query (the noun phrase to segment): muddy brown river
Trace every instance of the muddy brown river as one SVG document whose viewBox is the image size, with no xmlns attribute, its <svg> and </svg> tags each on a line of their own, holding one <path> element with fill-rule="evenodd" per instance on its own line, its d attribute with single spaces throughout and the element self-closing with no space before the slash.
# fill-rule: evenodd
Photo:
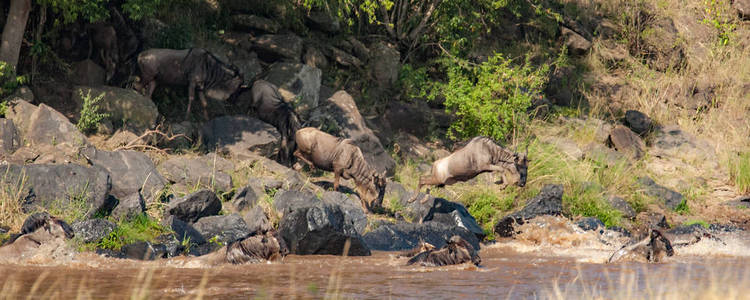
<svg viewBox="0 0 750 300">
<path fill-rule="evenodd" d="M 394 252 L 376 252 L 370 257 L 308 256 L 289 255 L 280 263 L 233 265 L 210 268 L 198 265 L 194 259 L 182 258 L 148 262 L 103 258 L 93 254 L 79 254 L 67 262 L 36 261 L 0 265 L 0 298 L 61 299 L 202 299 L 292 298 L 311 299 L 325 298 L 334 299 L 423 299 L 427 298 L 478 299 L 570 299 L 593 298 L 620 299 L 648 298 L 671 299 L 750 299 L 750 238 L 733 237 L 725 244 L 706 240 L 678 250 L 677 254 L 663 263 L 648 264 L 638 263 L 603 264 L 613 248 L 579 241 L 573 246 L 567 245 L 568 239 L 552 241 L 513 240 L 482 247 L 480 253 L 482 260 L 481 268 L 470 264 L 435 268 L 405 266 L 406 258 L 398 258 Z"/>
</svg>

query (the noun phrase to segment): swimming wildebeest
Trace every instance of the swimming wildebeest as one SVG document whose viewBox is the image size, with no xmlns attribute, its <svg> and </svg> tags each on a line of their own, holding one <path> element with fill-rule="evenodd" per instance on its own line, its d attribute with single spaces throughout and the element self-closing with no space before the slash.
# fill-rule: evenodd
<svg viewBox="0 0 750 300">
<path fill-rule="evenodd" d="M 439 266 L 459 264 L 470 262 L 477 266 L 481 263 L 481 259 L 473 246 L 459 236 L 455 235 L 448 240 L 446 245 L 439 249 L 431 249 L 420 253 L 410 259 L 406 264 L 409 265 L 418 264 L 424 266 Z"/>
<path fill-rule="evenodd" d="M 281 136 L 281 144 L 279 153 L 277 159 L 280 163 L 290 165 L 293 159 L 293 152 L 295 148 L 294 136 L 296 131 L 300 129 L 301 125 L 292 105 L 284 101 L 278 90 L 277 86 L 265 80 L 256 80 L 250 89 L 243 88 L 239 91 L 235 101 L 241 105 L 249 104 L 249 108 L 256 114 L 259 119 L 276 127 Z"/>
<path fill-rule="evenodd" d="M 12 237 L 7 243 L 0 248 L 0 260 L 5 260 L 12 261 L 24 257 L 34 256 L 36 251 L 43 248 L 47 252 L 54 252 L 56 249 L 65 245 L 65 240 L 73 238 L 74 234 L 72 228 L 65 222 L 45 212 L 33 214 L 26 219 L 22 226 L 21 233 Z"/>
<path fill-rule="evenodd" d="M 502 188 L 513 183 L 521 187 L 525 185 L 527 177 L 527 153 L 515 153 L 495 144 L 489 137 L 475 137 L 462 148 L 443 158 L 439 159 L 433 163 L 430 175 L 421 177 L 419 181 L 418 193 L 424 185 L 434 185 L 440 187 L 453 184 L 457 182 L 470 180 L 483 172 L 502 171 Z M 423 202 L 428 199 L 424 197 Z M 416 199 L 416 195 L 411 200 Z"/>
<path fill-rule="evenodd" d="M 224 263 L 238 264 L 251 263 L 258 263 L 268 261 L 274 261 L 282 258 L 288 254 L 289 250 L 284 241 L 276 231 L 267 231 L 269 232 L 253 234 L 247 237 L 232 242 L 216 251 L 200 258 L 205 262 L 212 265 L 216 265 Z"/>
<path fill-rule="evenodd" d="M 191 107 L 196 91 L 204 108 L 204 117 L 208 119 L 207 103 L 206 96 L 219 100 L 226 100 L 237 91 L 243 80 L 241 75 L 237 68 L 232 65 L 223 62 L 206 50 L 197 48 L 183 50 L 163 49 L 151 49 L 141 52 L 137 59 L 141 73 L 140 84 L 144 95 L 151 97 L 158 81 L 160 84 L 188 86 L 188 104 L 185 119 L 189 117 Z"/>
<path fill-rule="evenodd" d="M 316 168 L 334 173 L 334 190 L 338 190 L 340 177 L 347 179 L 353 179 L 360 197 L 363 210 L 366 212 L 370 211 L 375 207 L 381 206 L 386 186 L 385 171 L 380 174 L 367 163 L 360 149 L 349 139 L 338 138 L 312 127 L 299 129 L 295 134 L 297 148 L 294 153 L 295 157 Z"/>
<path fill-rule="evenodd" d="M 660 262 L 665 256 L 674 256 L 674 251 L 671 242 L 664 235 L 661 231 L 655 229 L 651 229 L 648 235 L 643 239 L 624 246 L 613 253 L 608 260 L 608 263 L 623 261 L 652 262 Z"/>
<path fill-rule="evenodd" d="M 435 249 L 435 246 L 422 240 L 420 240 L 418 244 L 415 248 L 412 249 L 398 254 L 397 256 L 400 257 L 413 257 L 422 252 L 430 251 Z"/>
</svg>

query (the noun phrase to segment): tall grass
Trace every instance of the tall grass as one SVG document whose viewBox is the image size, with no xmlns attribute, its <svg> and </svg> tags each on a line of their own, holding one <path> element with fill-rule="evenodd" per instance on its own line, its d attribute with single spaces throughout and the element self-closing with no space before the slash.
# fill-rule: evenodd
<svg viewBox="0 0 750 300">
<path fill-rule="evenodd" d="M 0 225 L 9 226 L 11 231 L 15 232 L 19 232 L 26 215 L 22 209 L 22 198 L 24 194 L 27 177 L 23 171 L 15 181 L 10 178 L 17 178 L 9 174 L 11 169 L 7 168 L 0 181 Z"/>
<path fill-rule="evenodd" d="M 728 164 L 730 172 L 730 178 L 736 189 L 738 193 L 745 194 L 750 193 L 750 152 L 743 152 L 738 154 L 734 157 L 729 159 Z"/>
</svg>

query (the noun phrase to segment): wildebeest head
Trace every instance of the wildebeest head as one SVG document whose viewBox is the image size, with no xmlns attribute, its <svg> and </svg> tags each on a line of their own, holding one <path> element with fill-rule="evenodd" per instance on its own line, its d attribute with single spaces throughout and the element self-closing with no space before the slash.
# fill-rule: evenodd
<svg viewBox="0 0 750 300">
<path fill-rule="evenodd" d="M 381 173 L 374 173 L 370 181 L 366 186 L 365 191 L 360 191 L 362 198 L 369 205 L 371 210 L 375 206 L 381 206 L 385 193 L 387 183 L 386 180 L 386 172 L 384 171 Z"/>
<path fill-rule="evenodd" d="M 74 237 L 74 231 L 66 222 L 55 217 L 45 212 L 38 213 L 35 213 L 29 216 L 24 222 L 21 229 L 21 233 L 8 242 L 11 243 L 16 239 L 24 235 L 32 233 L 40 229 L 47 230 L 53 237 L 62 237 L 69 239 Z"/>
<path fill-rule="evenodd" d="M 674 256 L 674 250 L 672 246 L 670 241 L 658 230 L 652 229 L 650 233 L 650 241 L 649 245 L 651 246 L 652 251 L 655 256 L 662 252 L 665 252 L 667 256 Z M 660 259 L 657 257 L 648 257 L 649 261 L 658 260 Z"/>
<path fill-rule="evenodd" d="M 516 153 L 514 156 L 514 163 L 517 171 L 519 175 L 519 179 L 516 184 L 520 187 L 524 187 L 527 180 L 528 162 L 527 153 Z"/>
<path fill-rule="evenodd" d="M 447 241 L 447 245 L 450 247 L 462 248 L 469 253 L 472 263 L 479 267 L 481 262 L 481 258 L 479 256 L 477 252 L 472 245 L 458 235 L 454 235 Z"/>
</svg>

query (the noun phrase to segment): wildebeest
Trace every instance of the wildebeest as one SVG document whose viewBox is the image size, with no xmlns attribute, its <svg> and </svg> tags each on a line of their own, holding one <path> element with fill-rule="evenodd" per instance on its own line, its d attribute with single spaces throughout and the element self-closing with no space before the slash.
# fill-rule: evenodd
<svg viewBox="0 0 750 300">
<path fill-rule="evenodd" d="M 674 250 L 670 241 L 664 235 L 661 231 L 655 229 L 651 229 L 648 235 L 644 238 L 623 246 L 612 254 L 608 260 L 608 263 L 623 261 L 652 262 L 659 262 L 666 256 L 674 256 Z"/>
<path fill-rule="evenodd" d="M 105 82 L 109 82 L 112 78 L 116 70 L 116 67 L 119 60 L 119 51 L 117 41 L 117 34 L 113 26 L 103 23 L 95 23 L 86 25 L 86 30 L 89 36 L 89 47 L 88 58 L 92 58 L 92 55 L 96 55 L 93 58 L 103 64 L 105 68 Z"/>
<path fill-rule="evenodd" d="M 263 233 L 255 233 L 247 237 L 232 242 L 216 251 L 201 258 L 205 262 L 212 265 L 217 265 L 225 263 L 237 264 L 252 263 L 256 263 L 279 260 L 288 254 L 289 250 L 284 241 L 276 231 L 270 231 Z"/>
<path fill-rule="evenodd" d="M 226 100 L 238 90 L 243 79 L 237 68 L 232 65 L 225 63 L 206 50 L 198 48 L 193 48 L 184 50 L 162 49 L 151 49 L 141 52 L 137 59 L 141 73 L 140 84 L 144 95 L 151 97 L 158 81 L 160 84 L 188 86 L 188 104 L 185 119 L 189 117 L 191 107 L 196 91 L 204 108 L 204 117 L 208 119 L 207 103 L 206 96 L 222 101 Z"/>
<path fill-rule="evenodd" d="M 380 174 L 367 163 L 360 149 L 349 139 L 338 138 L 312 127 L 299 129 L 295 134 L 297 148 L 294 153 L 295 157 L 316 168 L 334 173 L 334 190 L 338 190 L 340 177 L 347 179 L 353 179 L 362 202 L 362 207 L 365 212 L 371 211 L 375 207 L 381 206 L 386 187 L 385 172 Z"/>
<path fill-rule="evenodd" d="M 418 264 L 424 266 L 441 266 L 459 264 L 470 262 L 477 266 L 481 264 L 481 259 L 473 246 L 459 236 L 454 234 L 447 242 L 445 246 L 437 250 L 433 249 L 422 252 L 411 258 L 406 264 L 409 265 Z"/>
<path fill-rule="evenodd" d="M 398 257 L 413 257 L 422 252 L 430 251 L 435 249 L 435 246 L 422 240 L 420 240 L 420 241 L 416 247 L 412 249 L 398 254 Z"/>
<path fill-rule="evenodd" d="M 489 137 L 475 137 L 462 148 L 445 157 L 439 159 L 433 163 L 430 175 L 420 177 L 418 191 L 425 185 L 434 185 L 440 187 L 453 184 L 457 182 L 470 180 L 483 172 L 502 171 L 502 189 L 513 182 L 522 188 L 525 184 L 527 177 L 527 155 L 512 152 L 496 144 Z"/>
<path fill-rule="evenodd" d="M 23 257 L 29 257 L 35 255 L 35 251 L 44 248 L 50 252 L 55 251 L 56 249 L 65 245 L 65 240 L 70 239 L 74 237 L 74 233 L 71 227 L 65 222 L 45 212 L 32 214 L 24 222 L 20 234 L 15 235 L 4 245 L 0 249 L 0 259 L 13 260 Z"/>
<path fill-rule="evenodd" d="M 294 134 L 301 127 L 299 119 L 292 106 L 283 99 L 278 90 L 277 86 L 265 80 L 256 80 L 250 89 L 243 88 L 239 91 L 235 101 L 242 105 L 249 105 L 250 110 L 254 111 L 259 119 L 276 127 L 281 136 L 281 144 L 279 153 L 277 159 L 280 163 L 290 165 L 293 159 L 293 152 L 295 148 Z"/>
</svg>

